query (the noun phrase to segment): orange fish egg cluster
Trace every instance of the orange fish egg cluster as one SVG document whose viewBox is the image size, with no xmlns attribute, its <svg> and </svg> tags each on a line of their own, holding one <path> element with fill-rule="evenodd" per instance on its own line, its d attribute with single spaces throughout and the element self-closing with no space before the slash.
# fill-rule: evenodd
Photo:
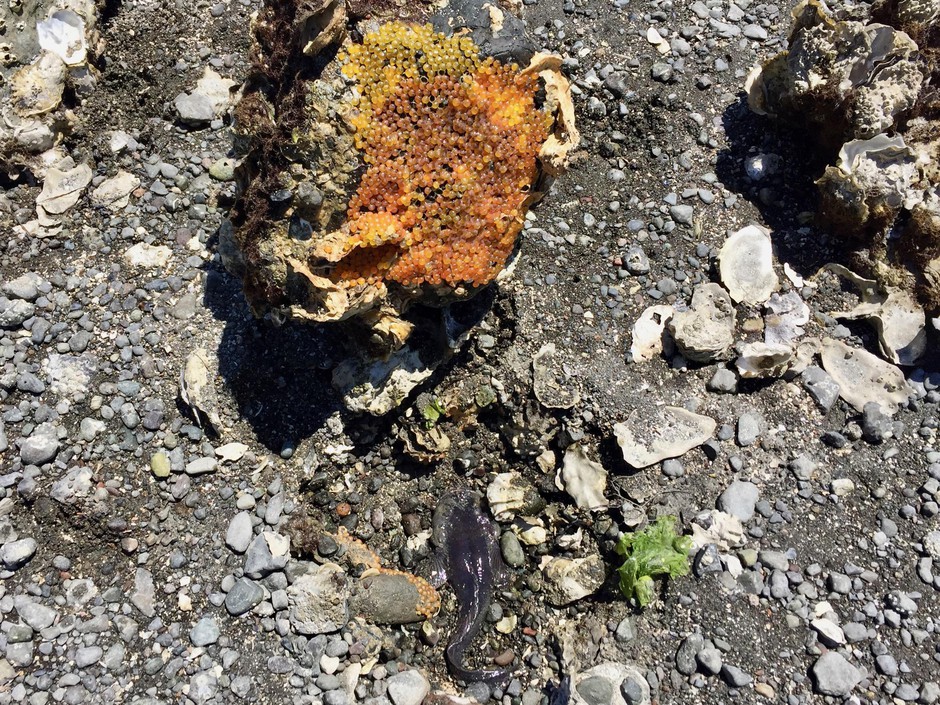
<svg viewBox="0 0 940 705">
<path fill-rule="evenodd" d="M 348 204 L 349 253 L 336 264 L 331 278 L 346 285 L 391 281 L 406 285 L 483 285 L 493 280 L 510 255 L 523 222 L 525 200 L 538 171 L 537 156 L 550 128 L 552 118 L 536 108 L 537 79 L 492 59 L 480 60 L 477 47 L 467 37 L 448 37 L 425 26 L 409 26 L 398 22 L 385 25 L 349 49 L 343 71 L 356 82 L 359 95 L 352 120 L 357 148 L 366 167 L 357 190 Z"/>
</svg>

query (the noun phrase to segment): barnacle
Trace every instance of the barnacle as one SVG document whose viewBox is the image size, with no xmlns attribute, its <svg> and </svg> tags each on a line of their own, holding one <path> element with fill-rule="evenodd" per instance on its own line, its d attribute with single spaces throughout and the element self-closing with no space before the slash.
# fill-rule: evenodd
<svg viewBox="0 0 940 705">
<path fill-rule="evenodd" d="M 426 27 L 392 22 L 365 36 L 362 43 L 348 48 L 342 73 L 355 82 L 358 91 L 350 119 L 365 170 L 347 209 L 348 238 L 329 278 L 347 287 L 393 281 L 408 288 L 422 285 L 481 286 L 493 280 L 508 259 L 522 225 L 530 189 L 538 174 L 538 154 L 549 133 L 552 117 L 536 107 L 537 77 L 491 58 L 481 59 L 477 47 L 467 36 L 446 36 Z"/>
</svg>

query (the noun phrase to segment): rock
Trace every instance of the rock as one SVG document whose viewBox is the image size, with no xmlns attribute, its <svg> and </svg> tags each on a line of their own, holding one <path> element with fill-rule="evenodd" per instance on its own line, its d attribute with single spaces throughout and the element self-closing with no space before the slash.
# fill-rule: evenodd
<svg viewBox="0 0 940 705">
<path fill-rule="evenodd" d="M 245 575 L 254 579 L 260 579 L 276 571 L 283 570 L 289 558 L 289 539 L 274 532 L 264 531 L 256 536 L 247 549 L 244 568 Z"/>
<path fill-rule="evenodd" d="M 421 705 L 430 690 L 430 685 L 427 679 L 419 670 L 405 670 L 388 678 L 386 682 L 388 696 L 394 705 Z"/>
<path fill-rule="evenodd" d="M 237 162 L 230 158 L 224 157 L 215 161 L 209 168 L 209 173 L 211 177 L 219 181 L 231 181 L 234 177 L 234 173 Z"/>
<path fill-rule="evenodd" d="M 220 636 L 220 628 L 216 618 L 210 615 L 205 615 L 195 624 L 190 632 L 190 639 L 194 646 L 199 647 L 207 646 L 216 643 Z"/>
<path fill-rule="evenodd" d="M 74 659 L 76 667 L 80 669 L 86 668 L 98 662 L 101 658 L 103 654 L 102 648 L 98 646 L 79 647 L 76 651 Z"/>
<path fill-rule="evenodd" d="M 737 377 L 732 370 L 725 368 L 718 368 L 712 377 L 706 385 L 706 390 L 717 393 L 727 393 L 732 394 L 737 392 Z"/>
<path fill-rule="evenodd" d="M 718 509 L 737 518 L 743 522 L 749 521 L 755 513 L 755 507 L 759 497 L 759 491 L 756 485 L 745 481 L 735 480 L 720 496 L 716 505 Z"/>
<path fill-rule="evenodd" d="M 576 687 L 577 694 L 589 705 L 609 705 L 613 698 L 615 685 L 609 680 L 599 675 L 594 675 L 587 678 L 582 678 Z"/>
<path fill-rule="evenodd" d="M 744 302 L 754 304 L 761 304 L 767 300 L 777 287 L 778 280 L 773 268 L 773 254 L 769 231 L 760 226 L 752 224 L 734 233 L 726 240 L 721 249 L 718 258 L 721 280 L 735 302 Z"/>
<path fill-rule="evenodd" d="M 863 408 L 861 425 L 864 439 L 871 443 L 880 443 L 889 438 L 893 435 L 893 423 L 890 417 L 884 413 L 881 406 L 876 402 L 867 402 Z"/>
<path fill-rule="evenodd" d="M 669 208 L 672 219 L 678 223 L 685 225 L 692 225 L 693 221 L 693 207 L 689 205 L 676 205 Z"/>
<path fill-rule="evenodd" d="M 12 300 L 0 296 L 0 328 L 19 328 L 21 325 L 35 314 L 35 306 L 31 303 L 27 301 L 18 299 Z"/>
<path fill-rule="evenodd" d="M 16 596 L 13 603 L 17 613 L 24 623 L 34 630 L 38 632 L 51 626 L 55 623 L 58 614 L 55 609 L 41 604 L 32 600 L 25 596 Z"/>
<path fill-rule="evenodd" d="M 614 426 L 615 435 L 625 461 L 633 467 L 639 469 L 655 464 L 667 458 L 678 457 L 712 437 L 717 425 L 713 419 L 689 411 L 681 407 L 657 406 L 650 410 L 633 410 L 627 420 Z"/>
<path fill-rule="evenodd" d="M 238 579 L 226 596 L 224 603 L 227 611 L 234 616 L 238 616 L 248 612 L 261 603 L 264 598 L 264 589 L 256 582 L 247 578 Z"/>
<path fill-rule="evenodd" d="M 182 122 L 194 126 L 201 126 L 208 123 L 221 114 L 230 102 L 230 89 L 235 85 L 235 81 L 223 78 L 212 69 L 206 68 L 203 75 L 199 80 L 191 93 L 180 93 L 174 100 L 174 106 Z"/>
<path fill-rule="evenodd" d="M 217 468 L 217 462 L 215 458 L 209 457 L 201 457 L 187 463 L 185 467 L 185 471 L 187 475 L 196 476 L 214 472 Z"/>
<path fill-rule="evenodd" d="M 562 467 L 556 475 L 555 480 L 556 487 L 566 492 L 572 497 L 579 508 L 590 511 L 599 511 L 607 508 L 608 503 L 604 496 L 607 479 L 607 472 L 600 464 L 589 459 L 585 451 L 579 444 L 575 443 L 566 449 Z"/>
<path fill-rule="evenodd" d="M 844 632 L 837 624 L 826 618 L 818 618 L 811 621 L 812 628 L 819 634 L 820 638 L 826 646 L 831 648 L 840 645 L 845 644 L 846 640 Z"/>
<path fill-rule="evenodd" d="M 292 629 L 299 634 L 307 636 L 335 632 L 344 626 L 349 619 L 348 602 L 348 586 L 345 574 L 339 566 L 328 563 L 319 567 L 319 569 L 303 575 L 288 587 L 289 617 Z"/>
<path fill-rule="evenodd" d="M 735 666 L 728 664 L 723 664 L 721 668 L 721 675 L 728 685 L 734 688 L 741 688 L 753 682 L 753 678 L 741 669 Z"/>
<path fill-rule="evenodd" d="M 234 516 L 230 523 L 226 533 L 225 541 L 227 546 L 233 551 L 237 553 L 243 553 L 247 551 L 253 536 L 253 527 L 250 514 L 246 511 L 242 511 Z"/>
<path fill-rule="evenodd" d="M 830 483 L 830 488 L 834 495 L 841 497 L 851 494 L 855 489 L 855 482 L 849 478 L 835 478 Z"/>
<path fill-rule="evenodd" d="M 704 648 L 704 638 L 700 633 L 696 632 L 686 637 L 680 644 L 677 650 L 675 658 L 677 670 L 684 675 L 690 675 L 696 671 L 697 667 L 696 656 Z"/>
<path fill-rule="evenodd" d="M 823 341 L 821 355 L 824 368 L 840 388 L 840 396 L 861 413 L 868 402 L 877 402 L 886 414 L 893 415 L 900 404 L 905 404 L 912 392 L 901 371 L 895 366 L 883 361 L 864 350 L 850 347 L 838 340 L 828 338 Z"/>
<path fill-rule="evenodd" d="M 156 452 L 151 457 L 151 470 L 155 477 L 163 479 L 170 476 L 171 472 L 171 464 L 167 455 L 162 452 Z"/>
<path fill-rule="evenodd" d="M 31 302 L 35 300 L 39 295 L 39 287 L 43 282 L 42 276 L 34 272 L 28 272 L 7 282 L 2 285 L 2 290 L 4 294 L 15 299 L 22 299 Z"/>
<path fill-rule="evenodd" d="M 648 683 L 639 670 L 633 664 L 609 661 L 600 663 L 575 675 L 572 682 L 571 694 L 574 705 L 646 705 L 650 702 L 650 691 Z"/>
<path fill-rule="evenodd" d="M 823 411 L 828 412 L 839 398 L 840 386 L 822 369 L 815 366 L 809 366 L 802 374 L 802 383 L 804 388 Z"/>
<path fill-rule="evenodd" d="M 817 693 L 841 698 L 849 696 L 854 688 L 862 679 L 862 672 L 851 664 L 839 653 L 835 651 L 829 651 L 818 658 L 811 668 L 811 673 Z"/>
<path fill-rule="evenodd" d="M 20 568 L 30 561 L 35 554 L 37 547 L 37 542 L 32 538 L 25 538 L 7 543 L 0 547 L 0 561 L 6 570 L 16 570 Z"/>
<path fill-rule="evenodd" d="M 676 311 L 667 325 L 680 353 L 691 361 L 707 363 L 725 357 L 733 344 L 736 314 L 730 297 L 719 285 L 711 283 L 697 285 L 694 290 L 690 309 L 683 311 Z"/>
<path fill-rule="evenodd" d="M 752 445 L 760 438 L 765 429 L 765 422 L 763 416 L 758 412 L 745 412 L 738 418 L 737 441 L 740 446 L 745 447 Z"/>
<path fill-rule="evenodd" d="M 382 573 L 364 578 L 354 584 L 349 600 L 349 609 L 351 614 L 363 617 L 369 623 L 395 625 L 413 623 L 425 620 L 426 616 L 419 611 L 423 599 L 414 583 L 408 575 L 399 573 Z"/>
<path fill-rule="evenodd" d="M 707 647 L 700 650 L 696 655 L 696 660 L 701 670 L 708 675 L 717 675 L 721 670 L 723 665 L 721 652 L 717 648 L 711 647 Z"/>
<path fill-rule="evenodd" d="M 603 559 L 598 555 L 592 555 L 582 558 L 571 559 L 547 556 L 543 556 L 540 566 L 545 582 L 543 590 L 547 601 L 554 606 L 564 606 L 592 594 L 601 587 L 605 578 L 605 567 Z"/>
<path fill-rule="evenodd" d="M 518 568 L 524 566 L 526 562 L 525 554 L 519 541 L 515 534 L 510 531 L 505 531 L 500 538 L 500 546 L 503 557 L 508 566 Z"/>
<path fill-rule="evenodd" d="M 138 568 L 135 575 L 135 582 L 133 591 L 130 596 L 131 603 L 146 617 L 151 618 L 155 616 L 155 588 L 152 574 L 146 568 Z"/>
<path fill-rule="evenodd" d="M 120 170 L 116 175 L 102 182 L 91 192 L 91 201 L 97 206 L 106 208 L 112 211 L 120 211 L 128 205 L 131 192 L 140 186 L 140 179 L 128 172 Z"/>
<path fill-rule="evenodd" d="M 153 246 L 146 243 L 137 243 L 125 251 L 124 255 L 125 259 L 131 266 L 142 267 L 150 269 L 160 269 L 166 266 L 169 261 L 172 252 L 169 247 L 162 245 Z"/>
</svg>

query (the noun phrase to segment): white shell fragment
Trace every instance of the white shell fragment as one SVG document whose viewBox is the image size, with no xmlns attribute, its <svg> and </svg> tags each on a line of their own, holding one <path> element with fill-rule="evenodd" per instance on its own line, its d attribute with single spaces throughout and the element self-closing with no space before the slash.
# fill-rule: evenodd
<svg viewBox="0 0 940 705">
<path fill-rule="evenodd" d="M 195 419 L 200 426 L 207 422 L 215 431 L 220 431 L 222 427 L 218 411 L 218 397 L 213 383 L 217 367 L 217 358 L 204 348 L 197 348 L 187 357 L 183 368 L 180 373 L 180 397 L 184 403 L 192 409 Z"/>
<path fill-rule="evenodd" d="M 113 211 L 119 211 L 128 205 L 130 193 L 140 185 L 140 179 L 131 173 L 121 170 L 115 176 L 105 180 L 94 189 L 91 194 L 91 200 L 95 205 L 105 207 Z"/>
<path fill-rule="evenodd" d="M 715 544 L 719 550 L 726 551 L 743 543 L 744 537 L 744 526 L 740 519 L 733 515 L 714 509 L 709 512 L 700 516 L 691 524 L 692 532 L 692 544 L 698 549 L 710 544 Z"/>
<path fill-rule="evenodd" d="M 125 251 L 124 256 L 129 265 L 150 268 L 162 268 L 167 264 L 172 254 L 172 252 L 169 247 L 162 245 L 156 245 L 156 246 L 141 242 L 132 246 Z"/>
<path fill-rule="evenodd" d="M 715 420 L 679 407 L 664 406 L 651 409 L 634 410 L 626 421 L 615 425 L 614 432 L 625 461 L 634 468 L 644 468 L 666 459 L 680 456 L 711 438 L 717 425 Z"/>
<path fill-rule="evenodd" d="M 866 279 L 838 264 L 829 264 L 826 268 L 851 281 L 859 289 L 862 302 L 849 311 L 833 312 L 832 316 L 843 319 L 867 319 L 874 325 L 879 337 L 879 346 L 883 355 L 892 363 L 907 366 L 917 365 L 927 351 L 926 316 L 923 309 L 909 292 L 893 287 L 879 288 L 874 280 Z"/>
<path fill-rule="evenodd" d="M 534 357 L 532 362 L 533 374 L 533 388 L 536 397 L 543 406 L 554 409 L 569 409 L 579 403 L 580 395 L 573 381 L 555 373 L 556 365 L 554 361 L 556 350 L 554 343 L 548 343 L 542 347 Z"/>
<path fill-rule="evenodd" d="M 38 23 L 36 27 L 38 41 L 41 48 L 57 56 L 66 64 L 73 66 L 85 63 L 87 51 L 84 20 L 76 13 L 70 10 L 58 10 L 47 19 Z"/>
<path fill-rule="evenodd" d="M 821 355 L 823 366 L 826 371 L 840 387 L 840 396 L 858 411 L 862 412 L 866 403 L 875 402 L 889 415 L 895 413 L 899 405 L 906 403 L 912 392 L 901 371 L 896 367 L 861 349 L 852 348 L 838 340 L 828 338 L 823 341 Z"/>
<path fill-rule="evenodd" d="M 743 378 L 755 378 L 778 377 L 784 374 L 788 369 L 795 353 L 789 345 L 777 343 L 771 344 L 757 342 L 744 345 L 735 363 L 739 375 Z"/>
<path fill-rule="evenodd" d="M 556 475 L 555 482 L 558 489 L 565 491 L 572 497 L 579 508 L 592 511 L 607 509 L 608 503 L 604 496 L 604 492 L 606 488 L 607 472 L 600 464 L 590 459 L 584 449 L 578 444 L 573 444 L 566 450 L 562 466 Z"/>
<path fill-rule="evenodd" d="M 808 323 L 810 313 L 809 308 L 797 292 L 791 291 L 783 295 L 774 293 L 765 306 L 768 310 L 764 318 L 765 323 L 764 338 L 766 344 L 789 344 L 804 334 L 803 326 Z"/>
<path fill-rule="evenodd" d="M 248 449 L 246 444 L 239 442 L 230 442 L 215 449 L 216 454 L 222 462 L 235 462 L 239 460 L 244 456 Z"/>
<path fill-rule="evenodd" d="M 90 183 L 92 176 L 92 169 L 85 163 L 63 171 L 59 168 L 51 168 L 47 171 L 42 191 L 35 202 L 45 213 L 56 215 L 64 213 L 77 202 L 86 186 Z"/>
<path fill-rule="evenodd" d="M 671 306 L 661 305 L 655 305 L 645 309 L 634 324 L 632 331 L 632 343 L 630 351 L 633 362 L 643 362 L 648 361 L 662 354 L 671 355 L 673 346 L 672 340 L 666 333 L 666 328 L 675 311 Z"/>
<path fill-rule="evenodd" d="M 735 302 L 758 304 L 765 302 L 778 286 L 778 279 L 773 268 L 773 252 L 769 231 L 759 225 L 751 224 L 734 233 L 727 238 L 719 253 L 719 268 L 721 280 Z"/>
<path fill-rule="evenodd" d="M 692 297 L 690 309 L 674 313 L 668 325 L 679 351 L 688 359 L 695 362 L 711 362 L 726 356 L 734 342 L 735 311 L 731 299 L 722 287 L 714 283 L 706 283 L 696 286 Z"/>
<path fill-rule="evenodd" d="M 662 37 L 655 27 L 649 27 L 646 34 L 647 41 L 655 47 L 662 54 L 668 54 L 671 50 L 669 42 Z"/>
<path fill-rule="evenodd" d="M 367 362 L 355 357 L 351 357 L 343 361 L 334 369 L 333 384 L 342 395 L 344 403 L 351 411 L 382 415 L 398 407 L 413 389 L 433 374 L 433 367 L 425 366 L 416 350 L 406 346 L 393 353 L 388 359 Z"/>
<path fill-rule="evenodd" d="M 530 488 L 518 472 L 498 473 L 487 487 L 486 493 L 488 505 L 495 518 L 499 521 L 504 521 L 512 519 L 517 511 L 523 509 L 526 505 L 526 495 Z"/>
</svg>

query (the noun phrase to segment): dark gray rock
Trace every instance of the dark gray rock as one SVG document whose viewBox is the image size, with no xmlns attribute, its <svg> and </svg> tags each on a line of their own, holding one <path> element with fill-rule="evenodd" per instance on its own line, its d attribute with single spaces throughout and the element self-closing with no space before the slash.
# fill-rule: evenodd
<svg viewBox="0 0 940 705">
<path fill-rule="evenodd" d="M 804 388 L 823 411 L 828 412 L 838 399 L 840 388 L 830 375 L 821 368 L 814 366 L 810 366 L 802 373 L 802 382 Z"/>
<path fill-rule="evenodd" d="M 245 578 L 238 579 L 226 596 L 224 603 L 227 610 L 232 616 L 238 616 L 251 610 L 259 604 L 264 599 L 264 589 L 255 581 Z"/>
</svg>

